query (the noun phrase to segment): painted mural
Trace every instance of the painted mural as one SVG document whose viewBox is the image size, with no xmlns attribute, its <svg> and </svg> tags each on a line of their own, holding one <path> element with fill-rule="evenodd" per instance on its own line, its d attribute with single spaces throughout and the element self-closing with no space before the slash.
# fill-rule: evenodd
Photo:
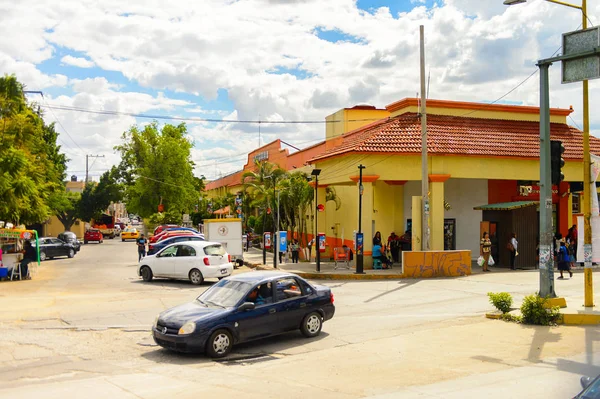
<svg viewBox="0 0 600 399">
<path fill-rule="evenodd" d="M 403 252 L 403 275 L 407 278 L 453 277 L 471 275 L 471 251 L 466 250 L 464 251 L 433 251 L 423 252 L 419 251 L 409 252 Z"/>
</svg>

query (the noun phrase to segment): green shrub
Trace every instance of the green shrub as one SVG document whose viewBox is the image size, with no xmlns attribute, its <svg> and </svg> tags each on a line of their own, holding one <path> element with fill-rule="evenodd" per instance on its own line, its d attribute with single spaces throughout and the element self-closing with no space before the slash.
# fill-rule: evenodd
<svg viewBox="0 0 600 399">
<path fill-rule="evenodd" d="M 488 295 L 491 304 L 495 306 L 499 310 L 503 313 L 507 313 L 510 311 L 513 301 L 512 296 L 508 293 L 504 292 L 496 293 L 489 292 Z"/>
<path fill-rule="evenodd" d="M 519 316 L 508 313 L 503 313 L 505 314 L 500 315 L 500 320 L 511 322 L 521 323 L 522 321 L 521 317 Z"/>
<path fill-rule="evenodd" d="M 547 326 L 556 324 L 560 316 L 559 307 L 557 306 L 547 309 L 544 306 L 548 298 L 541 297 L 537 294 L 532 294 L 524 298 L 521 308 L 522 320 L 524 324 L 542 325 Z"/>
</svg>

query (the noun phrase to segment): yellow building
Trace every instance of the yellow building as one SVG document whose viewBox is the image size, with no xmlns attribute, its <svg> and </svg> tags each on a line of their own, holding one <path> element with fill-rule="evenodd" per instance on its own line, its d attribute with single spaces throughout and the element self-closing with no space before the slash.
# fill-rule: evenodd
<svg viewBox="0 0 600 399">
<path fill-rule="evenodd" d="M 524 202 L 534 206 L 539 197 L 535 189 L 539 176 L 539 109 L 535 107 L 434 100 L 428 100 L 428 151 L 430 210 L 430 249 L 435 250 L 470 250 L 473 259 L 479 255 L 479 244 L 484 212 L 489 208 L 473 209 L 490 204 Z M 320 169 L 318 198 L 325 198 L 325 187 L 334 187 L 342 205 L 337 211 L 333 203 L 324 204 L 326 209 L 318 215 L 319 230 L 327 235 L 328 247 L 352 245 L 353 233 L 358 227 L 358 166 L 363 164 L 362 229 L 365 239 L 365 265 L 369 263 L 374 233 L 380 230 L 384 243 L 392 231 L 399 235 L 420 225 L 418 217 L 413 225 L 413 198 L 421 195 L 421 124 L 418 98 L 408 98 L 389 105 L 383 110 L 373 108 L 357 110 L 346 109 L 329 116 L 327 120 L 352 120 L 352 123 L 327 123 L 326 150 L 309 161 L 314 167 Z M 554 202 L 557 230 L 565 234 L 572 221 L 572 202 L 577 195 L 568 182 L 582 182 L 582 132 L 567 125 L 566 119 L 573 109 L 551 109 L 551 134 L 553 140 L 561 140 L 565 148 L 565 182 L 555 189 Z M 507 227 L 497 226 L 496 249 L 501 257 Z M 529 259 L 535 259 L 535 232 L 526 231 L 528 239 L 526 246 Z M 591 138 L 592 153 L 600 155 L 600 140 Z"/>
<path fill-rule="evenodd" d="M 49 237 L 57 237 L 61 233 L 65 231 L 64 225 L 62 223 L 56 216 L 53 216 L 43 224 L 42 236 Z M 72 177 L 71 180 L 66 183 L 66 192 L 75 192 L 82 193 L 85 187 L 85 181 L 76 181 L 76 177 Z M 77 219 L 70 230 L 78 236 L 76 237 L 83 239 L 85 231 L 85 223 Z"/>
</svg>

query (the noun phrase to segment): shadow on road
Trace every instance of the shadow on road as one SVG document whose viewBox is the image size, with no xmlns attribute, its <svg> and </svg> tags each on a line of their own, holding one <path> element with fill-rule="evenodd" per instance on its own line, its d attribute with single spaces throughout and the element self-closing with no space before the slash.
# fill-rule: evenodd
<svg viewBox="0 0 600 399">
<path fill-rule="evenodd" d="M 188 280 L 164 279 L 154 279 L 150 282 L 146 282 L 141 279 L 137 280 L 131 280 L 130 283 L 135 284 L 149 286 L 158 286 L 175 288 L 184 289 L 190 289 L 207 288 L 211 286 L 218 281 L 205 281 L 200 285 L 194 285 Z"/>
<path fill-rule="evenodd" d="M 399 287 L 392 289 L 377 295 L 364 301 L 364 303 L 368 303 L 384 296 L 400 290 L 411 286 L 419 282 L 421 280 L 414 280 L 408 280 L 399 282 L 397 283 L 401 285 Z"/>
<path fill-rule="evenodd" d="M 146 359 L 154 362 L 180 365 L 203 364 L 215 361 L 226 365 L 255 363 L 270 360 L 274 360 L 282 356 L 287 356 L 286 350 L 294 348 L 310 343 L 317 342 L 328 337 L 329 333 L 323 332 L 317 337 L 313 338 L 306 338 L 299 332 L 291 332 L 279 335 L 245 343 L 234 346 L 232 352 L 226 358 L 218 359 L 212 359 L 202 354 L 196 354 L 180 353 L 159 347 L 155 350 L 141 354 L 141 356 Z"/>
</svg>

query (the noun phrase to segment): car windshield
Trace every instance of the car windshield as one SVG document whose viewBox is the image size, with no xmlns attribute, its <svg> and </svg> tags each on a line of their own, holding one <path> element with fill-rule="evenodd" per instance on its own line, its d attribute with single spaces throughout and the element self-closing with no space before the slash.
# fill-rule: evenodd
<svg viewBox="0 0 600 399">
<path fill-rule="evenodd" d="M 213 245 L 205 246 L 204 251 L 206 255 L 225 255 L 225 250 L 222 245 L 218 244 Z"/>
<path fill-rule="evenodd" d="M 136 232 L 136 229 L 132 228 L 129 228 L 125 229 L 125 232 L 129 232 L 134 233 Z"/>
<path fill-rule="evenodd" d="M 237 305 L 242 298 L 246 296 L 252 285 L 246 282 L 231 280 L 222 280 L 211 287 L 197 298 L 198 301 L 205 304 L 212 304 L 224 307 L 231 307 Z"/>
</svg>

